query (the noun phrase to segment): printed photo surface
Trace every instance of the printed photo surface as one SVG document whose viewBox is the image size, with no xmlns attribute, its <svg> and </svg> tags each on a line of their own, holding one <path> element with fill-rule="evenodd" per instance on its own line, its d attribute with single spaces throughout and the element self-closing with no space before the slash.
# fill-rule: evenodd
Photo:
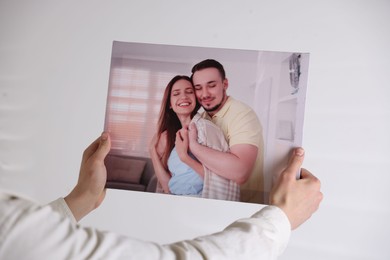
<svg viewBox="0 0 390 260">
<path fill-rule="evenodd" d="M 112 147 L 106 160 L 108 188 L 175 195 L 253 203 L 268 204 L 268 196 L 273 183 L 287 162 L 291 149 L 302 145 L 304 109 L 307 84 L 309 57 L 308 53 L 213 48 L 113 41 L 104 130 L 110 132 Z"/>
</svg>

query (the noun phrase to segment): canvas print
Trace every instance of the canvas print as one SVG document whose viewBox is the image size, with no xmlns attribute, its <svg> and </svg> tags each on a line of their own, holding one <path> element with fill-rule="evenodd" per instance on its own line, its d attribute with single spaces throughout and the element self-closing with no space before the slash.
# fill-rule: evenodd
<svg viewBox="0 0 390 260">
<path fill-rule="evenodd" d="M 267 204 L 273 182 L 286 164 L 290 149 L 302 145 L 304 109 L 307 84 L 309 57 L 308 53 L 229 49 L 113 41 L 104 130 L 111 134 L 112 148 L 105 161 L 107 169 L 107 188 L 165 194 L 242 202 Z"/>
</svg>

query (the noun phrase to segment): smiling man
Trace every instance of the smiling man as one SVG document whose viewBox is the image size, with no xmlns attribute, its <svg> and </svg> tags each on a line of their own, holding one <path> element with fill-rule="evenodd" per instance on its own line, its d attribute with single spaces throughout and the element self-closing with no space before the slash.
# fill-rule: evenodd
<svg viewBox="0 0 390 260">
<path fill-rule="evenodd" d="M 192 80 L 197 98 L 205 111 L 202 116 L 216 124 L 224 133 L 229 145 L 230 153 L 224 153 L 217 151 L 208 151 L 213 153 L 212 156 L 207 156 L 205 151 L 211 149 L 197 143 L 196 138 L 195 131 L 190 131 L 190 148 L 192 152 L 205 166 L 221 176 L 234 181 L 241 186 L 241 201 L 245 202 L 264 203 L 263 172 L 263 147 L 262 126 L 255 112 L 247 105 L 227 95 L 226 91 L 229 85 L 223 66 L 217 60 L 207 59 L 195 65 L 192 69 Z"/>
</svg>

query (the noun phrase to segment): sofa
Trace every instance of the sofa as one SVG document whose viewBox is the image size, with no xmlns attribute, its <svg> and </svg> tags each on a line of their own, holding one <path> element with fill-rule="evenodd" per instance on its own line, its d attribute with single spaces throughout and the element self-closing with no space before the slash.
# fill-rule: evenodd
<svg viewBox="0 0 390 260">
<path fill-rule="evenodd" d="M 155 175 L 153 165 L 151 159 L 149 158 L 130 156 L 108 154 L 105 160 L 105 164 L 107 169 L 107 180 L 106 187 L 108 188 L 129 190 L 138 191 L 151 192 L 155 192 L 157 184 L 157 179 Z"/>
</svg>

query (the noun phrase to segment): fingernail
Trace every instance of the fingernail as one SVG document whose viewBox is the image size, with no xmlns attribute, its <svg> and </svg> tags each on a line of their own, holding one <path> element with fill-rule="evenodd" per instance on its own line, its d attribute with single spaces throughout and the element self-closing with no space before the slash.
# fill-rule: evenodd
<svg viewBox="0 0 390 260">
<path fill-rule="evenodd" d="M 104 141 L 106 141 L 108 138 L 108 133 L 107 132 L 103 132 L 101 136 L 101 140 Z"/>
<path fill-rule="evenodd" d="M 303 156 L 305 152 L 303 148 L 298 148 L 295 150 L 295 154 L 298 156 Z"/>
</svg>

